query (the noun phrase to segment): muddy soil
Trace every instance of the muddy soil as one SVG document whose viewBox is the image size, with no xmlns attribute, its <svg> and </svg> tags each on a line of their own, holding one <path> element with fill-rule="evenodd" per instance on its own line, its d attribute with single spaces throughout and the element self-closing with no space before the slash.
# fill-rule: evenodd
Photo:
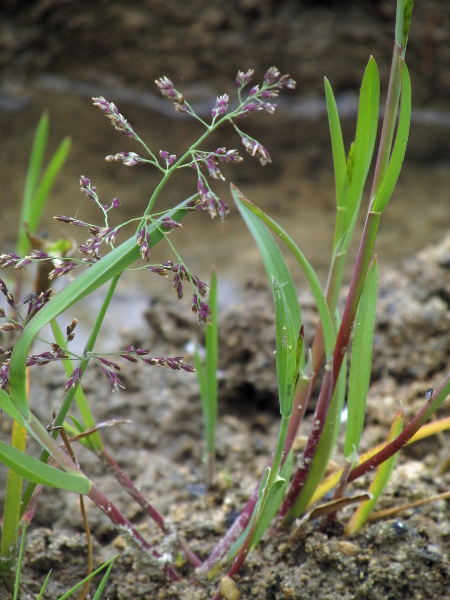
<svg viewBox="0 0 450 600">
<path fill-rule="evenodd" d="M 220 369 L 220 414 L 217 436 L 217 471 L 214 486 L 206 491 L 204 481 L 202 417 L 195 375 L 126 364 L 125 391 L 113 394 L 99 372 L 89 369 L 84 386 L 98 421 L 125 418 L 133 423 L 114 426 L 102 433 L 107 448 L 142 490 L 201 558 L 207 557 L 245 503 L 263 471 L 276 439 L 278 424 L 273 351 L 275 343 L 271 294 L 263 281 L 249 281 L 242 302 L 221 312 Z M 450 524 L 447 501 L 441 500 L 368 525 L 350 539 L 343 535 L 343 527 L 352 509 L 343 510 L 335 524 L 323 527 L 318 521 L 288 531 L 269 534 L 249 557 L 236 583 L 242 598 L 309 599 L 450 598 Z M 448 370 L 450 339 L 450 235 L 440 245 L 428 247 L 404 264 L 401 272 L 388 272 L 382 278 L 372 380 L 362 451 L 384 440 L 394 412 L 402 403 L 407 421 L 422 407 L 427 388 L 439 385 Z M 45 598 L 55 599 L 84 576 L 87 546 L 76 495 L 44 490 L 33 525 L 28 532 L 23 575 L 24 598 L 34 598 L 49 568 L 53 571 Z M 158 567 L 134 546 L 126 532 L 112 529 L 107 518 L 88 502 L 88 518 L 94 538 L 95 565 L 118 553 L 105 596 L 111 600 L 167 598 L 208 599 L 218 583 L 192 582 L 192 571 L 186 564 L 180 568 L 184 583 L 168 584 Z M 404 449 L 378 509 L 394 507 L 449 490 L 450 472 L 440 473 L 439 468 L 448 458 L 448 444 L 437 436 Z M 123 343 L 152 348 L 155 355 L 171 355 L 202 339 L 202 332 L 182 306 L 156 302 L 146 310 L 147 327 L 124 335 Z M 155 547 L 176 557 L 176 548 L 162 538 L 155 525 L 102 468 L 98 460 L 80 447 L 76 453 L 86 473 L 104 490 Z M 65 378 L 56 364 L 35 372 L 31 404 L 44 423 L 50 421 L 51 410 L 59 405 Z M 317 318 L 309 295 L 301 296 L 307 335 L 311 336 Z M 312 420 L 309 413 L 295 444 L 299 457 Z M 342 464 L 342 439 L 331 464 Z M 367 489 L 369 478 L 357 481 L 352 489 Z M 440 417 L 450 415 L 449 399 L 438 412 Z"/>
</svg>

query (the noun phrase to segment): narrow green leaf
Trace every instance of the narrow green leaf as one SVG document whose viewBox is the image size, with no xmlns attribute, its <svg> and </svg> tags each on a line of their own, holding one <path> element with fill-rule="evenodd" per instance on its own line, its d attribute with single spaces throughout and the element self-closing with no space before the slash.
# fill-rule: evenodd
<svg viewBox="0 0 450 600">
<path fill-rule="evenodd" d="M 398 452 L 380 465 L 377 470 L 369 490 L 372 495 L 372 499 L 362 503 L 355 512 L 347 524 L 345 530 L 346 535 L 351 535 L 361 528 L 366 521 L 372 511 L 374 506 L 386 487 L 390 479 L 398 457 Z M 398 410 L 395 416 L 388 437 L 388 443 L 393 440 L 403 431 L 403 410 Z"/>
<path fill-rule="evenodd" d="M 213 314 L 211 324 L 206 327 L 205 338 L 206 357 L 205 362 L 205 373 L 206 393 L 204 410 L 206 430 L 206 441 L 207 451 L 209 455 L 214 455 L 215 449 L 215 434 L 217 418 L 218 402 L 218 383 L 217 379 L 218 361 L 218 283 L 217 274 L 213 268 L 211 279 L 208 300 L 208 302 Z"/>
<path fill-rule="evenodd" d="M 95 420 L 93 416 L 80 383 L 77 387 L 75 394 L 75 400 L 84 423 L 84 429 L 88 429 L 95 426 Z M 93 451 L 100 452 L 103 448 L 103 444 L 99 432 L 95 432 L 85 439 L 83 445 L 87 446 Z M 55 341 L 61 348 L 66 349 L 66 340 L 56 319 L 51 319 L 51 326 Z M 75 369 L 75 365 L 71 359 L 67 359 L 62 362 L 67 378 L 69 378 Z"/>
<path fill-rule="evenodd" d="M 15 579 L 13 596 L 13 600 L 18 600 L 20 588 L 20 580 L 23 561 L 23 556 L 25 543 L 26 531 L 26 523 L 23 527 L 21 540 L 19 548 L 19 553 L 16 568 L 16 575 Z"/>
<path fill-rule="evenodd" d="M 408 70 L 405 63 L 401 60 L 401 106 L 398 127 L 394 146 L 386 173 L 380 188 L 372 202 L 371 212 L 381 214 L 388 204 L 397 181 L 401 170 L 405 154 L 409 133 L 411 114 L 411 84 Z"/>
<path fill-rule="evenodd" d="M 272 288 L 274 296 L 275 306 L 276 338 L 276 367 L 279 393 L 280 411 L 282 417 L 291 417 L 292 411 L 295 382 L 298 373 L 297 366 L 297 344 L 299 333 L 295 328 L 293 320 L 290 315 L 287 304 L 284 292 L 284 285 L 279 283 L 273 275 L 272 278 Z"/>
<path fill-rule="evenodd" d="M 239 210 L 256 242 L 262 257 L 270 283 L 273 277 L 282 285 L 284 285 L 284 293 L 287 305 L 287 309 L 293 321 L 294 327 L 297 332 L 300 330 L 301 322 L 301 317 L 300 308 L 297 295 L 292 277 L 282 254 L 274 240 L 261 221 L 263 220 L 261 216 L 257 211 L 264 214 L 244 197 L 242 193 L 233 185 L 231 185 L 231 192 Z"/>
<path fill-rule="evenodd" d="M 119 555 L 117 555 L 111 560 L 106 572 L 105 573 L 93 598 L 93 600 L 100 600 L 103 590 L 109 578 L 111 571 L 113 567 L 115 558 Z M 103 567 L 108 564 L 109 563 L 104 563 Z"/>
<path fill-rule="evenodd" d="M 346 208 L 347 172 L 346 158 L 345 153 L 342 132 L 337 107 L 331 86 L 327 78 L 325 78 L 325 90 L 328 116 L 332 146 L 336 188 L 336 201 L 338 207 Z"/>
<path fill-rule="evenodd" d="M 0 460 L 10 469 L 22 477 L 34 483 L 71 491 L 80 494 L 85 494 L 89 493 L 91 485 L 90 481 L 82 474 L 67 473 L 43 463 L 37 459 L 26 454 L 0 441 Z"/>
<path fill-rule="evenodd" d="M 251 550 L 256 548 L 264 534 L 269 527 L 282 504 L 291 477 L 293 464 L 293 452 L 291 451 L 288 455 L 284 463 L 281 468 L 279 477 L 276 480 L 274 486 L 268 491 L 268 497 L 261 515 L 258 518 L 258 522 L 255 528 L 252 539 Z"/>
<path fill-rule="evenodd" d="M 346 239 L 343 250 L 347 250 L 351 240 L 359 211 L 362 195 L 370 166 L 375 145 L 379 114 L 379 100 L 380 88 L 378 70 L 375 60 L 371 57 L 365 70 L 361 87 L 354 150 L 354 155 L 348 204 L 346 228 Z"/>
<path fill-rule="evenodd" d="M 354 335 L 352 347 L 348 397 L 348 414 L 344 452 L 344 456 L 349 456 L 354 449 L 358 451 L 361 434 L 363 429 L 367 395 L 369 386 L 372 361 L 372 351 L 378 288 L 378 266 L 376 256 L 368 270 L 362 292 L 354 327 Z"/>
<path fill-rule="evenodd" d="M 39 331 L 54 318 L 87 296 L 114 277 L 122 272 L 139 258 L 139 249 L 134 236 L 120 245 L 91 267 L 82 273 L 51 299 L 28 324 L 22 332 L 12 354 L 11 358 L 9 378 L 11 397 L 25 418 L 29 418 L 29 411 L 26 390 L 25 370 L 27 355 L 32 342 Z M 154 223 L 148 225 L 149 239 L 149 246 L 152 247 L 162 239 L 163 235 Z M 187 211 L 183 207 L 187 201 L 185 201 L 177 207 L 167 212 L 164 216 L 171 217 L 178 221 L 184 217 Z"/>
<path fill-rule="evenodd" d="M 37 600 L 42 600 L 43 596 L 52 572 L 52 570 L 50 570 L 47 574 L 47 575 L 40 590 Z"/>
<path fill-rule="evenodd" d="M 295 503 L 295 514 L 300 517 L 308 506 L 318 486 L 322 481 L 329 463 L 331 455 L 335 447 L 341 424 L 341 415 L 343 408 L 345 398 L 347 369 L 347 360 L 345 356 L 344 358 L 337 383 L 330 405 L 322 434 L 306 481 L 298 498 Z"/>
<path fill-rule="evenodd" d="M 243 196 L 241 192 L 232 185 L 232 192 L 236 203 L 244 218 L 253 224 L 257 223 L 257 220 L 249 218 L 252 213 L 265 223 L 288 248 L 296 259 L 307 279 L 310 286 L 316 302 L 321 320 L 324 334 L 325 353 L 328 363 L 331 358 L 333 353 L 336 336 L 335 330 L 320 282 L 315 272 L 301 251 L 289 235 L 274 221 L 260 209 Z M 288 307 L 290 314 L 294 316 L 295 305 L 292 298 L 287 296 Z M 275 275 L 276 278 L 280 283 L 287 280 Z M 301 319 L 297 320 L 299 321 L 294 320 L 296 330 L 297 328 L 297 322 L 300 323 Z M 298 300 L 295 292 L 295 301 L 298 306 Z M 272 243 L 278 248 L 272 239 Z"/>
<path fill-rule="evenodd" d="M 332 145 L 335 179 L 337 212 L 333 251 L 345 232 L 346 215 L 348 198 L 348 182 L 346 158 L 341 127 L 337 107 L 331 86 L 327 78 L 325 78 L 325 90 L 328 116 Z"/>
<path fill-rule="evenodd" d="M 0 389 L 0 409 L 10 416 L 12 419 L 25 426 L 26 421 L 23 417 L 21 413 L 17 408 L 9 395 L 2 389 Z"/>
<path fill-rule="evenodd" d="M 30 216 L 33 196 L 40 177 L 47 143 L 49 127 L 49 119 L 47 114 L 43 114 L 38 124 L 34 138 L 32 149 L 29 161 L 19 223 L 17 249 L 17 253 L 21 256 L 25 255 L 30 247 L 28 238 L 25 230 L 23 224 L 27 222 Z"/>
<path fill-rule="evenodd" d="M 119 555 L 116 555 L 104 563 L 102 565 L 60 597 L 59 600 L 66 600 L 73 594 L 78 590 L 83 587 L 85 583 L 93 578 L 108 566 L 108 568 L 106 572 L 93 599 L 94 600 L 100 600 L 101 594 L 108 579 L 115 560 Z"/>
<path fill-rule="evenodd" d="M 63 166 L 66 160 L 70 150 L 71 144 L 70 138 L 65 138 L 61 143 L 52 157 L 49 164 L 44 172 L 37 188 L 34 192 L 27 221 L 30 231 L 34 233 L 38 225 L 47 200 L 55 181 Z"/>
<path fill-rule="evenodd" d="M 411 20 L 412 16 L 413 6 L 413 0 L 405 0 L 404 7 L 403 27 L 402 36 L 402 57 L 404 58 L 405 53 L 408 39 Z"/>
<path fill-rule="evenodd" d="M 231 561 L 237 554 L 245 541 L 253 525 L 255 520 L 258 516 L 260 512 L 261 504 L 263 500 L 263 496 L 267 489 L 267 485 L 270 473 L 270 468 L 268 467 L 261 481 L 258 491 L 258 499 L 255 506 L 252 516 L 246 528 L 239 537 L 230 548 L 227 554 L 226 558 L 224 562 L 227 563 Z"/>
</svg>

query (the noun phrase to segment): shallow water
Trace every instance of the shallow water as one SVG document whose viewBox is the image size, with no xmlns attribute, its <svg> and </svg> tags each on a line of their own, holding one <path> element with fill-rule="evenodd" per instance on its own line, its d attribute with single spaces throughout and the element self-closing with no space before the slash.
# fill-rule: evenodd
<svg viewBox="0 0 450 600">
<path fill-rule="evenodd" d="M 290 233 L 325 283 L 334 221 L 334 184 L 326 118 L 321 112 L 295 111 L 289 105 L 273 116 L 259 115 L 245 123 L 250 133 L 269 149 L 274 163 L 263 167 L 243 151 L 244 163 L 226 171 L 227 182 L 212 186 L 230 205 L 232 212 L 225 224 L 196 212 L 184 219 L 184 228 L 171 234 L 171 240 L 186 263 L 201 279 L 208 280 L 210 267 L 214 264 L 219 274 L 222 304 L 239 299 L 239 290 L 248 276 L 264 274 L 263 265 L 254 244 L 232 203 L 228 185 L 232 180 L 248 198 L 268 212 Z M 83 230 L 54 221 L 52 215 L 63 214 L 101 225 L 100 213 L 79 190 L 79 175 L 84 174 L 96 185 L 101 201 L 108 204 L 114 196 L 119 198 L 121 206 L 111 218 L 112 225 L 141 213 L 159 179 L 158 173 L 142 166 L 130 168 L 104 161 L 104 156 L 126 150 L 139 151 L 135 143 L 116 132 L 86 97 L 89 89 L 82 93 L 58 91 L 40 82 L 21 92 L 27 103 L 26 107 L 14 112 L 0 114 L 2 135 L 0 178 L 2 182 L 0 244 L 3 250 L 13 250 L 27 162 L 34 130 L 40 115 L 45 110 L 50 114 L 51 124 L 49 148 L 53 150 L 65 134 L 73 137 L 70 158 L 52 192 L 42 225 L 50 237 L 69 236 L 81 243 Z M 425 245 L 439 240 L 449 228 L 448 193 L 450 186 L 449 157 L 438 163 L 406 162 L 394 195 L 383 217 L 376 247 L 381 267 L 400 267 L 401 261 Z M 162 148 L 178 154 L 202 132 L 197 124 L 166 116 L 131 100 L 119 103 L 119 109 L 156 154 Z M 171 292 L 171 282 L 148 273 L 133 272 L 124 277 L 109 318 L 125 327 L 136 327 L 136 313 L 141 313 L 152 297 Z M 195 173 L 184 170 L 178 174 L 161 195 L 157 209 L 170 206 L 195 192 Z M 240 140 L 230 128 L 219 135 L 215 134 L 205 150 L 221 146 L 241 148 Z M 153 253 L 154 262 L 175 259 L 169 247 L 160 245 Z M 85 314 L 91 314 L 101 299 L 102 291 L 94 296 Z M 349 277 L 356 250 L 356 243 L 349 255 L 347 273 Z M 349 129 L 354 115 L 351 110 L 343 130 Z M 305 283 L 298 277 L 300 290 Z"/>
</svg>

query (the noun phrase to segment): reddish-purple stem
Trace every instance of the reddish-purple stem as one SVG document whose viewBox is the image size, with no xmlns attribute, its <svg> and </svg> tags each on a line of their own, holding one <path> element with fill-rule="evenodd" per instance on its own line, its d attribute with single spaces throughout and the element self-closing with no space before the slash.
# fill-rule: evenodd
<svg viewBox="0 0 450 600">
<path fill-rule="evenodd" d="M 303 454 L 301 466 L 297 470 L 293 479 L 288 493 L 284 501 L 279 514 L 282 518 L 286 515 L 293 505 L 308 476 L 317 448 L 319 444 L 333 394 L 333 373 L 332 364 L 326 369 L 321 389 L 314 416 L 311 432 L 308 438 L 307 444 Z"/>
<path fill-rule="evenodd" d="M 167 534 L 171 533 L 166 525 L 163 517 L 136 487 L 120 466 L 110 455 L 104 448 L 99 454 L 99 456 L 103 463 L 127 492 L 147 513 L 156 523 L 163 533 Z M 202 565 L 202 561 L 192 552 L 184 541 L 178 540 L 179 545 L 181 549 L 185 554 L 187 559 L 194 567 L 198 567 Z"/>
<path fill-rule="evenodd" d="M 396 438 L 376 454 L 353 469 L 349 475 L 348 482 L 354 481 L 356 479 L 371 471 L 390 458 L 404 446 L 437 409 L 443 402 L 450 392 L 450 373 L 443 382 L 423 407 Z"/>
<path fill-rule="evenodd" d="M 106 515 L 116 526 L 125 529 L 142 548 L 150 553 L 156 560 L 160 561 L 162 557 L 141 535 L 134 527 L 132 524 L 99 489 L 93 484 L 89 492 L 88 496 Z M 169 564 L 165 561 L 163 570 L 167 577 L 173 581 L 179 581 L 179 577 Z"/>
</svg>

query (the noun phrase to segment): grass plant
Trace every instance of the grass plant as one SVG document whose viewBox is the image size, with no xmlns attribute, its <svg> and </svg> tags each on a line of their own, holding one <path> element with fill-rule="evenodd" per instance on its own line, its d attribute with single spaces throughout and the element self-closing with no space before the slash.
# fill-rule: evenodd
<svg viewBox="0 0 450 600">
<path fill-rule="evenodd" d="M 96 454 L 117 480 L 157 524 L 165 536 L 176 534 L 177 550 L 185 554 L 198 580 L 215 578 L 226 564 L 228 570 L 212 598 L 233 597 L 236 579 L 250 551 L 254 549 L 270 526 L 283 529 L 311 512 L 311 505 L 334 487 L 333 499 L 314 513 L 330 520 L 350 501 L 344 497 L 350 482 L 376 469 L 370 489 L 351 501 L 360 503 L 347 525 L 347 533 L 353 533 L 365 523 L 391 475 L 399 450 L 420 437 L 449 427 L 448 421 L 423 427 L 450 393 L 450 375 L 427 398 L 421 411 L 405 426 L 401 411 L 394 415 L 386 443 L 366 456 L 359 454 L 371 368 L 373 336 L 378 288 L 378 263 L 373 251 L 381 217 L 392 195 L 405 157 L 411 114 L 411 85 L 405 57 L 413 0 L 398 0 L 393 57 L 382 127 L 362 236 L 343 313 L 338 311 L 345 261 L 363 199 L 376 145 L 379 113 L 380 83 L 375 59 L 370 57 L 362 80 L 355 140 L 346 154 L 336 103 L 330 82 L 324 80 L 336 182 L 336 218 L 329 274 L 325 289 L 294 239 L 232 184 L 231 194 L 261 253 L 273 294 L 276 331 L 276 365 L 280 411 L 279 436 L 264 473 L 234 524 L 203 561 L 135 486 L 104 446 L 100 431 L 116 422 L 98 423 L 81 383 L 89 364 L 100 370 L 112 392 L 122 389 L 123 361 L 189 372 L 195 370 L 180 357 L 152 357 L 149 350 L 130 346 L 107 355 L 96 352 L 97 338 L 120 277 L 128 268 L 173 278 L 173 288 L 180 301 L 189 286 L 192 293 L 192 310 L 200 324 L 206 325 L 206 357 L 204 365 L 197 353 L 196 362 L 205 426 L 208 484 L 213 480 L 218 389 L 217 374 L 218 360 L 217 275 L 213 272 L 210 287 L 189 269 L 171 241 L 190 212 L 198 210 L 225 221 L 229 206 L 212 189 L 215 180 L 223 180 L 222 166 L 243 161 L 237 149 L 204 150 L 207 137 L 224 124 L 231 124 L 246 150 L 263 165 L 272 161 L 266 148 L 242 130 L 243 117 L 260 110 L 275 112 L 273 101 L 282 90 L 295 88 L 295 81 L 274 67 L 268 69 L 260 85 L 253 85 L 254 71 L 239 72 L 236 79 L 237 101 L 233 107 L 227 94 L 217 97 L 208 122 L 198 116 L 167 76 L 155 81 L 162 94 L 173 102 L 177 111 L 200 122 L 204 133 L 178 158 L 168 150 L 152 151 L 113 104 L 99 96 L 93 102 L 119 132 L 143 149 L 144 156 L 128 150 L 105 158 L 132 168 L 140 163 L 157 169 L 161 177 L 143 213 L 117 225 L 115 215 L 118 198 L 104 205 L 89 178 L 80 176 L 81 191 L 98 207 L 102 225 L 88 223 L 70 215 L 57 215 L 56 220 L 89 231 L 89 237 L 79 248 L 82 258 L 75 257 L 64 240 L 32 248 L 45 201 L 68 152 L 68 142 L 63 143 L 40 178 L 48 128 L 45 118 L 39 125 L 27 177 L 16 253 L 0 255 L 0 267 L 14 267 L 17 286 L 12 294 L 10 281 L 0 280 L 0 290 L 8 306 L 1 309 L 2 331 L 16 337 L 1 352 L 5 359 L 0 369 L 0 407 L 12 420 L 11 445 L 0 441 L 0 461 L 9 469 L 2 533 L 0 571 L 7 586 L 17 595 L 20 576 L 14 578 L 19 535 L 23 527 L 19 558 L 21 564 L 26 525 L 32 520 L 42 486 L 57 487 L 89 498 L 119 527 L 124 528 L 172 582 L 181 578 L 175 559 L 153 547 L 78 465 L 69 447 L 76 441 Z M 68 377 L 59 409 L 47 428 L 34 416 L 29 387 L 30 369 L 57 361 L 62 363 Z M 76 333 L 77 320 L 72 320 L 63 332 L 56 318 L 106 284 L 104 299 L 82 353 L 72 352 L 70 344 Z M 309 349 L 307 343 L 295 284 L 280 247 L 293 256 L 314 294 L 320 321 Z M 179 168 L 190 168 L 196 176 L 196 193 L 168 209 L 155 209 L 161 191 Z M 316 385 L 320 384 L 320 392 L 303 455 L 296 460 L 292 446 Z M 330 478 L 324 477 L 341 428 L 341 413 L 347 395 L 348 410 L 342 470 Z M 35 291 L 19 301 L 22 269 L 36 263 Z M 45 267 L 49 281 L 71 274 L 72 280 L 57 294 L 42 286 L 41 269 Z M 45 352 L 32 354 L 32 343 L 49 323 L 54 336 Z M 166 242 L 172 259 L 156 264 L 150 263 L 151 249 L 160 242 Z M 40 458 L 26 454 L 26 436 L 32 436 L 42 448 Z M 110 560 L 103 580 L 94 597 L 99 599 L 114 560 Z M 353 336 L 353 349 L 347 382 L 347 352 Z M 75 400 L 80 417 L 70 414 Z M 124 241 L 116 243 L 126 230 L 132 230 Z M 22 493 L 22 479 L 29 483 Z M 61 433 L 63 447 L 56 441 Z"/>
</svg>

